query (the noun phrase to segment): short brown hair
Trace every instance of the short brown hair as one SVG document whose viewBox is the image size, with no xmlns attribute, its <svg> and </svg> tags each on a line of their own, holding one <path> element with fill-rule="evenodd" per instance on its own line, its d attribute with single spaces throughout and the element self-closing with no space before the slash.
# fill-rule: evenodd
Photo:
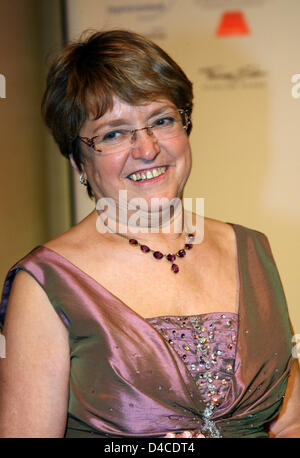
<svg viewBox="0 0 300 458">
<path fill-rule="evenodd" d="M 104 32 L 96 32 L 77 42 L 69 44 L 55 59 L 50 68 L 47 79 L 47 85 L 42 103 L 42 112 L 44 119 L 60 149 L 61 153 L 68 158 L 72 154 L 77 165 L 81 171 L 82 160 L 78 133 L 85 120 L 92 114 L 96 119 L 104 115 L 106 111 L 112 108 L 114 95 L 130 104 L 135 105 L 156 99 L 163 96 L 171 101 L 179 108 L 189 107 L 191 111 L 193 97 L 192 84 L 183 71 L 173 59 L 157 45 L 138 34 L 123 30 L 113 30 Z M 88 183 L 88 189 L 89 197 L 94 196 Z"/>
</svg>

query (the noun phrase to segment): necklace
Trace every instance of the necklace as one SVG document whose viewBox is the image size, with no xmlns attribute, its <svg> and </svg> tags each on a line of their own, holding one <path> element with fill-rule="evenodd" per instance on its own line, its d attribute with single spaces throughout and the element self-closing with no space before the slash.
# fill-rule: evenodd
<svg viewBox="0 0 300 458">
<path fill-rule="evenodd" d="M 165 258 L 170 262 L 172 262 L 171 270 L 175 273 L 179 273 L 179 268 L 177 264 L 173 263 L 177 258 L 175 257 L 182 258 L 186 256 L 186 250 L 189 250 L 193 248 L 194 234 L 191 233 L 187 235 L 188 243 L 185 243 L 184 248 L 181 249 L 175 254 L 172 253 L 164 254 L 159 251 L 154 250 L 144 244 L 142 244 L 137 240 L 133 238 L 129 238 L 123 234 L 117 233 L 116 234 L 128 240 L 129 244 L 132 246 L 139 246 L 143 253 L 147 253 L 151 252 L 154 258 L 158 260 Z"/>
</svg>

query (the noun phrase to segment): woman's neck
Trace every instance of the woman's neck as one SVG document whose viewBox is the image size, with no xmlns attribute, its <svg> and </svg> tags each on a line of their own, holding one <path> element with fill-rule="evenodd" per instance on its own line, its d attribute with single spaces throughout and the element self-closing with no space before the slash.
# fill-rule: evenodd
<svg viewBox="0 0 300 458">
<path fill-rule="evenodd" d="M 134 238 L 139 241 L 151 244 L 155 247 L 176 245 L 176 242 L 185 243 L 186 239 L 186 234 L 191 233 L 197 233 L 199 236 L 202 232 L 203 222 L 199 216 L 185 210 L 179 205 L 171 210 L 167 209 L 152 213 L 140 212 L 136 215 L 128 212 L 128 216 L 127 220 L 117 218 L 118 212 L 114 211 L 107 211 L 103 212 L 95 210 L 97 232 L 105 234 L 117 234 L 125 236 L 128 238 Z"/>
</svg>

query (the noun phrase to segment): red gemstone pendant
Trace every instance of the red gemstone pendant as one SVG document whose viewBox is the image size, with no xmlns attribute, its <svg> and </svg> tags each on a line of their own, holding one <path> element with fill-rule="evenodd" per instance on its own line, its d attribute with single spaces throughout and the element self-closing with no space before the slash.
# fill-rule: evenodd
<svg viewBox="0 0 300 458">
<path fill-rule="evenodd" d="M 167 255 L 167 260 L 171 262 L 175 261 L 176 257 L 175 255 L 170 253 L 170 254 Z"/>
<path fill-rule="evenodd" d="M 161 259 L 163 258 L 163 254 L 161 252 L 157 251 L 156 250 L 153 254 L 153 256 L 157 259 Z"/>
<path fill-rule="evenodd" d="M 186 253 L 184 249 L 182 249 L 178 251 L 177 256 L 182 257 L 183 257 L 187 254 Z"/>
</svg>

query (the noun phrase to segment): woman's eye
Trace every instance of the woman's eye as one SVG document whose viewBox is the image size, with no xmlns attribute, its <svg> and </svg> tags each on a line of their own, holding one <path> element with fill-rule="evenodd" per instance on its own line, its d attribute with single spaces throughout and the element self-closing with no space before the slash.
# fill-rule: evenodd
<svg viewBox="0 0 300 458">
<path fill-rule="evenodd" d="M 125 135 L 125 131 L 121 130 L 115 130 L 117 131 L 112 131 L 108 132 L 105 134 L 100 136 L 101 141 L 104 142 L 111 142 L 118 141 L 123 138 L 126 134 Z"/>
<path fill-rule="evenodd" d="M 173 116 L 167 115 L 169 116 L 164 116 L 156 120 L 155 119 L 154 126 L 161 127 L 168 127 L 173 125 L 175 121 L 175 119 Z"/>
</svg>

